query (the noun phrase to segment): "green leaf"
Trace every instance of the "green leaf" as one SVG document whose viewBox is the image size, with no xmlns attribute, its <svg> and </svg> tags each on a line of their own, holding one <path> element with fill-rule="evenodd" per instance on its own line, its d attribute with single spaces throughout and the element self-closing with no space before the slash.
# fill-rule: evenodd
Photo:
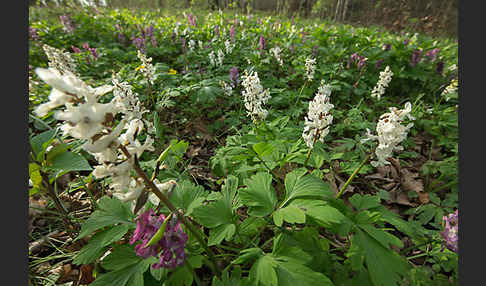
<svg viewBox="0 0 486 286">
<path fill-rule="evenodd" d="M 288 202 L 295 198 L 310 197 L 328 199 L 333 197 L 333 193 L 329 185 L 322 180 L 310 174 L 303 176 L 303 170 L 297 169 L 288 174 L 285 179 L 285 186 L 286 192 L 284 201 L 281 206 L 285 206 Z"/>
<path fill-rule="evenodd" d="M 308 286 L 317 286 L 315 285 L 324 286 L 332 286 L 334 285 L 331 280 L 322 273 L 316 272 L 304 265 L 296 263 L 292 261 L 277 259 L 278 286 L 293 286 L 297 285 Z"/>
<path fill-rule="evenodd" d="M 269 255 L 264 255 L 257 260 L 253 265 L 250 270 L 249 278 L 257 283 L 257 285 L 261 284 L 267 286 L 278 286 L 278 279 L 276 269 L 277 264 L 273 257 Z"/>
<path fill-rule="evenodd" d="M 129 203 L 122 203 L 119 199 L 115 198 L 110 198 L 105 196 L 101 198 L 98 204 L 99 209 L 93 212 L 87 220 L 82 224 L 80 233 L 75 240 L 81 239 L 82 238 L 101 228 L 119 223 L 126 224 L 130 227 L 135 227 L 135 223 L 133 222 L 134 216 L 131 211 Z"/>
<path fill-rule="evenodd" d="M 41 161 L 43 160 L 39 157 L 43 155 L 45 150 L 53 140 L 56 133 L 56 129 L 51 129 L 33 137 L 30 141 L 31 146 L 37 160 Z"/>
<path fill-rule="evenodd" d="M 173 192 L 170 200 L 175 207 L 179 209 L 183 209 L 186 215 L 190 215 L 195 209 L 202 205 L 202 203 L 209 193 L 208 191 L 204 190 L 204 187 L 199 185 L 197 186 L 193 184 L 188 180 L 183 180 L 182 182 L 178 183 Z"/>
<path fill-rule="evenodd" d="M 361 249 L 364 256 L 366 265 L 368 269 L 370 277 L 374 285 L 379 286 L 388 286 L 399 285 L 403 282 L 402 277 L 407 277 L 409 268 L 407 261 L 396 253 L 388 249 L 367 233 L 358 228 L 351 240 L 351 242 L 357 245 Z M 383 271 L 383 266 L 386 265 L 386 271 Z"/>
<path fill-rule="evenodd" d="M 262 250 L 259 248 L 251 248 L 247 249 L 240 251 L 240 256 L 233 261 L 232 264 L 240 264 L 250 262 L 260 257 L 264 254 Z"/>
<path fill-rule="evenodd" d="M 274 212 L 274 221 L 277 226 L 281 226 L 282 224 L 281 220 L 283 219 L 284 220 L 289 223 L 305 223 L 305 212 L 296 206 L 294 205 L 290 205 L 286 207 L 278 210 Z M 279 222 L 279 224 L 276 223 Z"/>
<path fill-rule="evenodd" d="M 92 169 L 87 160 L 81 155 L 76 153 L 70 152 L 63 152 L 52 158 L 52 163 L 50 166 L 51 169 L 58 170 L 63 172 L 74 171 L 88 171 Z"/>
<path fill-rule="evenodd" d="M 272 180 L 272 175 L 264 172 L 259 172 L 251 177 L 250 179 L 244 179 L 244 183 L 248 187 L 244 189 L 240 189 L 239 194 L 241 200 L 244 205 L 248 206 L 248 214 L 254 216 L 261 217 L 266 216 L 273 212 L 275 206 L 277 202 L 276 192 L 275 191 L 271 184 Z"/>
<path fill-rule="evenodd" d="M 36 188 L 40 188 L 42 183 L 42 177 L 40 173 L 41 167 L 41 166 L 35 163 L 29 163 L 29 176 L 33 184 L 33 187 Z"/>
<path fill-rule="evenodd" d="M 61 143 L 61 144 L 56 145 L 47 153 L 46 157 L 46 161 L 50 164 L 52 163 L 52 159 L 61 154 L 67 151 L 70 147 L 69 145 L 65 143 Z"/>
<path fill-rule="evenodd" d="M 150 265 L 156 261 L 154 257 L 147 259 L 141 259 L 139 256 L 137 261 L 133 260 L 131 264 L 129 264 L 122 268 L 103 274 L 96 278 L 94 282 L 89 285 L 92 286 L 123 286 L 127 285 L 132 286 L 138 286 L 143 285 L 143 274 L 147 269 Z M 111 255 L 110 253 L 101 264 Z M 133 248 L 132 250 L 133 254 L 134 252 Z"/>
<path fill-rule="evenodd" d="M 119 270 L 131 265 L 135 264 L 139 262 L 144 259 L 136 255 L 134 248 L 135 245 L 128 245 L 118 245 L 113 248 L 112 252 L 103 259 L 100 265 L 107 270 Z"/>
<path fill-rule="evenodd" d="M 335 224 L 339 224 L 347 220 L 345 216 L 337 209 L 321 201 L 305 200 L 294 201 L 292 204 L 298 207 L 304 211 L 306 215 L 314 219 L 316 222 L 325 227 L 329 227 Z"/>
<path fill-rule="evenodd" d="M 193 283 L 193 273 L 187 269 L 187 267 L 183 265 L 183 266 L 178 267 L 172 272 L 167 280 L 167 285 L 182 286 L 191 286 Z"/>
<path fill-rule="evenodd" d="M 217 226 L 219 227 L 214 228 L 209 231 L 209 235 L 208 244 L 209 246 L 216 245 L 220 244 L 224 238 L 227 242 L 228 241 L 232 238 L 235 233 L 237 227 L 233 224 L 224 224 L 222 225 Z"/>
<path fill-rule="evenodd" d="M 89 240 L 88 244 L 84 246 L 76 256 L 73 261 L 73 263 L 78 265 L 91 263 L 97 259 L 104 251 L 106 246 L 114 242 L 119 240 L 127 233 L 128 229 L 128 225 L 120 225 L 97 233 Z"/>
<path fill-rule="evenodd" d="M 260 142 L 252 146 L 252 149 L 262 158 L 266 155 L 271 153 L 274 149 L 274 146 L 268 143 L 264 142 Z"/>
<path fill-rule="evenodd" d="M 230 205 L 229 207 L 223 198 L 222 198 L 214 202 L 212 202 L 207 205 L 199 207 L 193 210 L 193 215 L 198 222 L 204 226 L 210 228 L 214 228 L 221 225 L 226 224 L 231 224 L 233 221 L 233 215 L 232 210 Z"/>
<path fill-rule="evenodd" d="M 369 235 L 378 241 L 385 247 L 389 249 L 390 249 L 389 243 L 390 244 L 391 244 L 401 248 L 403 247 L 403 243 L 400 239 L 389 233 L 381 229 L 378 229 L 374 227 L 374 226 L 370 224 L 371 225 L 362 225 L 358 226 L 363 230 L 366 231 Z"/>
<path fill-rule="evenodd" d="M 359 194 L 354 194 L 349 200 L 350 203 L 356 208 L 358 212 L 361 211 L 372 208 L 380 206 L 380 198 L 377 196 L 373 196 L 368 194 L 363 196 Z"/>
</svg>

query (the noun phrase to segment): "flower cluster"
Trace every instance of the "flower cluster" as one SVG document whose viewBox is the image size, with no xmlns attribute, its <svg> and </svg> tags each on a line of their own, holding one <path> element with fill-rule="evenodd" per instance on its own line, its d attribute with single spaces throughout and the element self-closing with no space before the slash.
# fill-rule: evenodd
<svg viewBox="0 0 486 286">
<path fill-rule="evenodd" d="M 161 227 L 164 222 L 167 218 L 162 214 L 157 216 L 151 208 L 138 217 L 135 231 L 129 242 L 133 244 L 138 241 L 142 241 L 142 243 L 135 246 L 135 251 L 137 255 L 143 258 L 147 258 L 153 256 L 159 259 L 159 263 L 154 263 L 151 267 L 155 269 L 162 268 L 175 268 L 184 264 L 186 258 L 185 247 L 188 237 L 187 235 L 182 229 L 179 222 L 176 217 L 166 222 L 166 228 L 163 236 L 155 245 L 146 246 L 146 245 Z M 159 253 L 161 254 L 159 258 Z"/>
<path fill-rule="evenodd" d="M 411 109 L 411 103 L 407 102 L 404 109 L 400 110 L 394 107 L 389 108 L 390 112 L 382 114 L 377 125 L 376 130 L 378 135 L 372 135 L 369 129 L 367 129 L 367 138 L 363 139 L 362 142 L 369 140 L 378 140 L 378 145 L 376 148 L 375 153 L 378 160 L 371 162 L 371 165 L 375 167 L 390 164 L 387 159 L 391 157 L 394 150 L 403 150 L 403 147 L 398 145 L 406 138 L 408 132 L 414 123 L 410 123 L 406 126 L 400 124 L 407 118 L 411 120 L 415 119 L 410 115 Z"/>
<path fill-rule="evenodd" d="M 437 56 L 437 55 L 440 50 L 439 48 L 435 48 L 431 50 L 429 50 L 426 54 L 426 55 L 432 62 L 436 60 Z"/>
<path fill-rule="evenodd" d="M 411 66 L 414 67 L 420 62 L 422 54 L 422 51 L 418 49 L 415 49 L 412 54 L 411 56 L 410 63 Z"/>
<path fill-rule="evenodd" d="M 220 49 L 218 49 L 217 56 L 217 60 L 216 62 L 218 66 L 220 66 L 224 63 L 223 62 L 225 56 L 222 50 Z"/>
<path fill-rule="evenodd" d="M 223 90 L 225 95 L 229 97 L 230 96 L 232 95 L 232 86 L 221 80 L 219 82 Z"/>
<path fill-rule="evenodd" d="M 351 64 L 352 63 L 356 62 L 357 64 L 358 69 L 360 69 L 366 64 L 367 58 L 363 56 L 359 56 L 357 53 L 353 53 L 348 60 L 347 67 L 348 68 L 350 68 Z"/>
<path fill-rule="evenodd" d="M 242 77 L 243 81 L 242 82 L 244 89 L 242 92 L 244 99 L 245 108 L 247 109 L 247 114 L 252 118 L 253 122 L 257 122 L 259 120 L 264 120 L 269 112 L 262 107 L 270 98 L 269 91 L 268 89 L 264 90 L 260 82 L 257 72 L 250 72 L 249 75 L 246 69 Z"/>
<path fill-rule="evenodd" d="M 35 111 L 39 116 L 43 116 L 52 109 L 64 105 L 64 109 L 54 113 L 54 118 L 65 122 L 60 126 L 64 133 L 78 139 L 86 140 L 83 146 L 84 150 L 93 155 L 100 165 L 96 166 L 93 175 L 97 178 L 111 176 L 111 187 L 115 195 L 124 201 L 135 200 L 141 193 L 144 187 L 141 181 L 130 177 L 134 162 L 134 155 L 140 157 L 145 150 L 153 151 L 153 141 L 148 135 L 143 145 L 136 139 L 136 135 L 143 129 L 143 121 L 133 116 L 124 116 L 115 128 L 114 119 L 119 112 L 128 113 L 124 108 L 123 100 L 115 91 L 115 96 L 109 103 L 99 103 L 98 98 L 103 95 L 114 90 L 114 86 L 109 85 L 93 88 L 89 86 L 72 73 L 61 74 L 56 70 L 52 68 L 47 69 L 37 68 L 36 72 L 40 78 L 53 88 L 49 97 L 49 102 L 39 105 Z M 128 154 L 117 151 L 120 146 L 125 147 Z M 123 129 L 127 129 L 126 132 L 122 134 Z"/>
<path fill-rule="evenodd" d="M 448 101 L 453 97 L 451 95 L 457 92 L 458 86 L 458 81 L 457 79 L 453 79 L 449 85 L 444 89 L 441 95 L 441 96 L 445 97 L 445 100 Z"/>
<path fill-rule="evenodd" d="M 76 65 L 74 60 L 71 56 L 69 52 L 64 52 L 61 50 L 55 48 L 48 45 L 44 44 L 43 49 L 47 56 L 49 61 L 48 66 L 54 70 L 55 70 L 61 74 L 72 74 L 78 76 L 76 69 Z"/>
<path fill-rule="evenodd" d="M 305 118 L 304 128 L 302 136 L 308 147 L 312 149 L 314 147 L 314 143 L 318 140 L 323 143 L 325 137 L 329 132 L 329 125 L 332 123 L 333 117 L 330 113 L 330 110 L 335 106 L 329 103 L 329 100 L 331 92 L 330 86 L 325 84 L 323 79 L 316 95 L 313 100 L 309 102 L 309 107 L 308 114 Z"/>
<path fill-rule="evenodd" d="M 143 53 L 147 52 L 146 51 L 146 47 L 145 40 L 143 37 L 136 37 L 132 35 L 131 39 L 133 44 L 135 45 L 137 50 L 142 52 Z"/>
<path fill-rule="evenodd" d="M 41 40 L 40 39 L 36 28 L 33 28 L 29 26 L 29 36 L 32 40 L 37 41 Z"/>
<path fill-rule="evenodd" d="M 132 86 L 125 82 L 120 81 L 117 75 L 113 75 L 112 81 L 113 87 L 114 102 L 117 106 L 117 107 L 127 120 L 131 121 L 135 119 L 142 120 L 146 128 L 148 133 L 153 134 L 155 133 L 155 128 L 153 123 L 143 118 L 143 114 L 149 112 L 143 105 L 139 100 L 138 94 L 134 94 L 132 90 Z M 139 131 L 144 127 L 142 126 Z"/>
<path fill-rule="evenodd" d="M 270 53 L 272 53 L 275 58 L 281 67 L 282 65 L 283 67 L 283 60 L 281 58 L 281 50 L 279 46 L 277 46 L 275 47 L 270 49 Z"/>
<path fill-rule="evenodd" d="M 145 33 L 145 40 L 150 39 L 151 43 L 154 47 L 157 47 L 158 43 L 157 42 L 154 34 L 155 30 L 154 26 L 151 24 L 146 28 Z"/>
<path fill-rule="evenodd" d="M 380 99 L 383 94 L 384 96 L 385 90 L 388 86 L 392 78 L 393 74 L 393 72 L 391 71 L 389 66 L 385 66 L 387 67 L 383 70 L 385 71 L 380 72 L 380 77 L 378 82 L 374 88 L 373 89 L 370 97 L 377 98 L 377 100 L 381 100 Z"/>
<path fill-rule="evenodd" d="M 189 51 L 193 52 L 195 48 L 196 43 L 195 42 L 195 41 L 191 39 L 190 41 L 189 39 L 188 45 Z"/>
<path fill-rule="evenodd" d="M 443 220 L 445 224 L 445 228 L 444 229 L 440 234 L 445 241 L 446 246 L 448 249 L 457 253 L 458 251 L 458 239 L 459 241 L 458 232 L 458 222 L 459 224 L 458 210 L 455 211 L 455 212 L 443 217 Z"/>
<path fill-rule="evenodd" d="M 308 81 L 310 82 L 313 80 L 316 66 L 316 59 L 311 57 L 307 57 L 305 61 L 306 75 Z"/>
<path fill-rule="evenodd" d="M 214 51 L 211 51 L 208 56 L 209 57 L 210 65 L 212 66 L 216 66 L 216 60 Z"/>
<path fill-rule="evenodd" d="M 156 79 L 155 68 L 151 63 L 152 59 L 151 57 L 149 58 L 139 50 L 138 51 L 137 56 L 143 64 L 139 67 L 139 69 L 146 79 L 152 84 L 154 84 L 154 80 Z"/>
<path fill-rule="evenodd" d="M 234 43 L 233 45 L 229 40 L 227 40 L 224 42 L 226 54 L 231 54 L 234 47 Z"/>
<path fill-rule="evenodd" d="M 70 34 L 73 33 L 73 32 L 75 28 L 70 16 L 68 15 L 60 15 L 59 18 L 63 26 L 63 28 L 66 32 Z"/>
</svg>

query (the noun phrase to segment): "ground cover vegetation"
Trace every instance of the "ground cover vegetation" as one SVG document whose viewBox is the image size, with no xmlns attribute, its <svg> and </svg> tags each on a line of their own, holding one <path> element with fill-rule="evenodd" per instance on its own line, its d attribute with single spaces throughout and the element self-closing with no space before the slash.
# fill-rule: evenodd
<svg viewBox="0 0 486 286">
<path fill-rule="evenodd" d="M 416 34 L 394 34 L 378 28 L 361 28 L 324 21 L 303 22 L 296 18 L 188 10 L 170 13 L 80 5 L 76 6 L 29 7 L 29 284 L 36 285 L 286 285 L 458 285 L 458 143 L 457 40 Z"/>
</svg>

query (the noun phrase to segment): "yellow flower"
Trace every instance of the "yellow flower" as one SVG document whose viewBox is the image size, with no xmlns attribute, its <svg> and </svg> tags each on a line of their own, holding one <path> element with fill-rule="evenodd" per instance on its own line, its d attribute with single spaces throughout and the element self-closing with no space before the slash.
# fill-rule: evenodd
<svg viewBox="0 0 486 286">
<path fill-rule="evenodd" d="M 143 65 L 141 65 L 135 69 L 137 71 L 143 68 L 145 68 L 145 66 Z"/>
<path fill-rule="evenodd" d="M 168 73 L 169 74 L 174 75 L 172 74 L 177 74 L 177 71 L 171 68 Z"/>
</svg>

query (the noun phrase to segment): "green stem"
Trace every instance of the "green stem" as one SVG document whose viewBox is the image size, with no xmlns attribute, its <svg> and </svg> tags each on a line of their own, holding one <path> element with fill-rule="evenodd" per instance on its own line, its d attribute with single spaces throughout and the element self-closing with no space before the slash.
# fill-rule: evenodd
<svg viewBox="0 0 486 286">
<path fill-rule="evenodd" d="M 301 93 L 302 95 L 303 90 L 305 87 L 307 83 L 307 81 L 305 81 L 297 97 L 296 102 L 296 106 L 298 106 L 300 97 Z"/>
<path fill-rule="evenodd" d="M 406 253 L 411 250 L 416 249 L 422 246 L 423 246 L 436 242 L 440 242 L 440 240 L 432 240 L 421 244 L 412 246 L 407 248 L 400 251 L 400 254 L 402 254 Z"/>
<path fill-rule="evenodd" d="M 437 188 L 432 190 L 432 192 L 436 192 L 443 189 L 447 188 L 453 185 L 458 183 L 458 180 L 457 179 L 445 185 L 441 186 L 440 186 Z"/>
<path fill-rule="evenodd" d="M 370 152 L 355 170 L 352 174 L 348 179 L 345 184 L 341 189 L 336 196 L 336 199 L 338 199 L 342 194 L 347 187 L 358 173 L 360 170 L 371 157 L 371 153 Z"/>
<path fill-rule="evenodd" d="M 313 148 L 315 145 L 317 141 L 317 139 L 320 135 L 321 129 L 318 129 L 314 137 L 312 148 L 310 148 L 307 154 L 306 160 L 304 162 L 304 168 L 308 167 L 307 166 L 308 161 L 313 150 Z"/>
</svg>

